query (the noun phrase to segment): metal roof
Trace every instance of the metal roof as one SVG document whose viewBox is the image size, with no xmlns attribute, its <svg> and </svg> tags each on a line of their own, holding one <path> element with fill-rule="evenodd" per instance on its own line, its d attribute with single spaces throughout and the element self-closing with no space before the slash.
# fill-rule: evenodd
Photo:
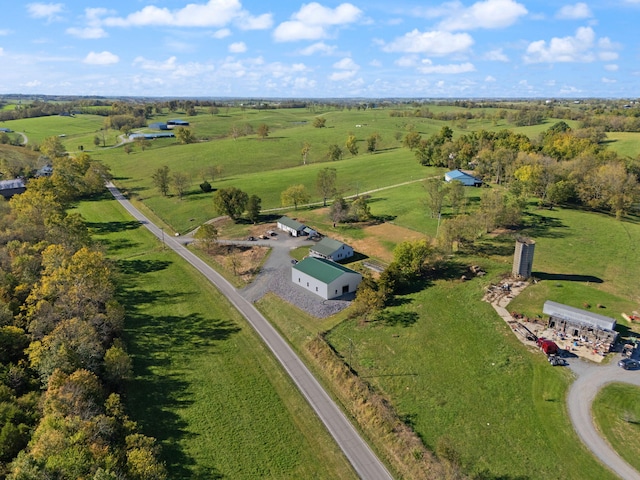
<svg viewBox="0 0 640 480">
<path fill-rule="evenodd" d="M 297 221 L 286 216 L 282 216 L 277 222 L 281 224 L 293 229 L 297 231 L 299 231 L 305 228 L 305 225 Z"/>
<path fill-rule="evenodd" d="M 346 273 L 356 274 L 359 275 L 358 273 L 332 261 L 320 258 L 312 257 L 307 257 L 293 266 L 292 268 L 308 275 L 326 284 L 329 284 Z"/>
<path fill-rule="evenodd" d="M 555 302 L 551 301 L 545 301 L 543 308 L 543 313 L 547 315 L 551 316 L 572 322 L 579 323 L 584 325 L 596 327 L 603 330 L 607 330 L 611 331 L 615 329 L 616 324 L 616 320 L 612 318 Z"/>
<path fill-rule="evenodd" d="M 22 179 L 9 179 L 11 180 L 6 180 L 0 181 L 0 190 L 4 190 L 15 189 L 25 188 L 25 185 Z"/>
<path fill-rule="evenodd" d="M 325 237 L 315 245 L 309 249 L 316 252 L 324 256 L 329 256 L 341 248 L 345 244 L 337 240 L 326 237 Z"/>
<path fill-rule="evenodd" d="M 471 179 L 478 182 L 482 181 L 478 178 L 472 175 L 458 169 L 446 173 L 444 177 L 450 181 L 453 180 Z"/>
</svg>

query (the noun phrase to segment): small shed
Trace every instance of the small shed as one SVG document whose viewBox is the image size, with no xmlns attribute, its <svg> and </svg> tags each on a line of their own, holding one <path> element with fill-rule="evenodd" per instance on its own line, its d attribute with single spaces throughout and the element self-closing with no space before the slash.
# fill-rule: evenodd
<svg viewBox="0 0 640 480">
<path fill-rule="evenodd" d="M 0 133 L 12 133 L 12 130 L 9 128 L 1 127 L 0 129 Z"/>
<path fill-rule="evenodd" d="M 277 222 L 277 228 L 281 230 L 286 232 L 295 237 L 304 235 L 305 225 L 297 221 L 286 216 L 282 216 Z"/>
<path fill-rule="evenodd" d="M 616 320 L 599 314 L 551 301 L 545 301 L 543 308 L 543 313 L 549 316 L 548 327 L 563 333 L 567 336 L 580 339 L 580 340 L 604 346 L 606 351 L 609 350 L 617 338 L 618 334 L 615 330 L 616 324 Z"/>
<path fill-rule="evenodd" d="M 297 285 L 302 287 L 326 300 L 332 299 L 355 292 L 362 279 L 362 275 L 348 268 L 329 260 L 321 258 L 308 257 L 292 266 L 292 282 Z"/>
<path fill-rule="evenodd" d="M 168 130 L 168 126 L 167 123 L 161 122 L 155 122 L 148 125 L 148 128 L 152 129 L 161 130 Z"/>
<path fill-rule="evenodd" d="M 346 244 L 337 240 L 326 237 L 310 248 L 310 255 L 317 258 L 322 258 L 334 261 L 340 261 L 351 257 L 355 254 L 353 248 Z"/>
<path fill-rule="evenodd" d="M 0 193 L 5 199 L 9 199 L 14 195 L 22 193 L 26 191 L 26 187 L 22 179 L 16 178 L 17 179 L 6 180 L 0 181 Z"/>
<path fill-rule="evenodd" d="M 483 184 L 482 180 L 474 176 L 470 173 L 458 169 L 446 173 L 444 178 L 446 182 L 459 181 L 465 186 L 473 186 L 477 187 Z"/>
</svg>

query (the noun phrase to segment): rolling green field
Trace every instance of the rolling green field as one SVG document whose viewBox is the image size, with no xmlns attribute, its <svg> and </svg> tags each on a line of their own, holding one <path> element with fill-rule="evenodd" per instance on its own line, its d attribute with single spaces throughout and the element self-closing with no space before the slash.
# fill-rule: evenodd
<svg viewBox="0 0 640 480">
<path fill-rule="evenodd" d="M 615 383 L 605 386 L 598 394 L 593 404 L 593 410 L 596 425 L 616 451 L 631 465 L 637 470 L 640 470 L 640 444 L 638 444 L 638 437 L 640 433 L 640 388 L 626 384 Z"/>
<path fill-rule="evenodd" d="M 162 455 L 172 479 L 251 478 L 356 478 L 349 465 L 316 416 L 267 350 L 239 315 L 201 275 L 182 262 L 121 210 L 114 201 L 83 202 L 78 209 L 88 221 L 95 238 L 103 243 L 122 271 L 123 287 L 119 297 L 127 309 L 125 339 L 134 361 L 134 380 L 127 386 L 126 403 L 132 418 L 139 422 L 143 431 L 159 440 L 162 446 Z"/>
<path fill-rule="evenodd" d="M 565 393 L 572 379 L 567 369 L 551 369 L 543 357 L 521 345 L 489 305 L 480 301 L 486 286 L 510 271 L 515 232 L 506 232 L 497 237 L 480 240 L 468 256 L 456 255 L 443 279 L 414 286 L 413 291 L 399 297 L 380 319 L 362 326 L 343 315 L 315 322 L 283 303 L 266 298 L 259 305 L 299 351 L 316 333 L 329 330 L 328 340 L 360 376 L 389 397 L 393 406 L 431 450 L 445 443 L 464 470 L 478 478 L 557 478 L 596 479 L 613 478 L 581 445 L 566 416 Z M 158 437 L 164 446 L 166 459 L 175 478 L 205 478 L 209 476 L 301 478 L 315 476 L 334 448 L 313 452 L 309 439 L 321 434 L 307 412 L 293 417 L 287 413 L 305 411 L 258 341 L 214 291 L 183 267 L 111 208 L 96 202 L 81 207 L 105 238 L 110 252 L 124 266 L 130 322 L 127 331 L 136 363 L 137 380 L 131 385 L 130 408 L 147 433 Z M 508 128 L 534 137 L 555 123 L 552 119 L 538 126 L 515 128 L 504 121 L 470 120 L 461 129 L 445 121 L 389 116 L 388 111 L 272 110 L 221 110 L 221 114 L 186 117 L 178 113 L 154 117 L 189 119 L 197 136 L 217 140 L 181 146 L 171 140 L 153 141 L 147 150 L 98 149 L 90 154 L 111 166 L 117 184 L 175 231 L 182 233 L 215 216 L 211 195 L 198 189 L 204 167 L 221 165 L 223 175 L 212 182 L 214 188 L 234 186 L 262 198 L 263 210 L 280 207 L 280 193 L 290 185 L 304 183 L 315 202 L 321 200 L 314 187 L 319 168 L 336 167 L 339 189 L 344 196 L 392 185 L 398 186 L 372 193 L 369 202 L 373 215 L 412 231 L 434 236 L 439 225 L 424 206 L 425 191 L 419 179 L 442 174 L 443 170 L 422 167 L 396 137 L 411 127 L 426 136 L 452 125 L 456 136 L 478 128 L 497 130 Z M 569 209 L 539 210 L 529 207 L 524 233 L 537 240 L 533 274 L 540 280 L 515 299 L 508 309 L 538 315 L 546 298 L 580 307 L 587 303 L 627 327 L 618 313 L 637 309 L 640 296 L 635 270 L 640 263 L 640 224 L 635 217 L 621 222 L 603 214 Z M 151 174 L 162 165 L 189 175 L 194 183 L 185 198 L 162 197 L 152 185 Z M 338 233 L 346 239 L 367 240 L 367 231 L 349 226 L 333 229 L 323 209 L 289 211 L 326 233 Z M 351 131 L 360 141 L 360 155 L 327 164 L 326 153 L 330 144 L 343 144 Z M 269 137 L 220 138 L 235 124 L 255 127 L 264 122 L 272 128 Z M 456 279 L 473 263 L 489 271 L 486 277 L 463 283 Z M 255 444 L 280 421 L 284 426 L 283 443 Z M 366 154 L 366 138 L 377 131 L 383 139 L 379 152 Z M 352 475 L 342 456 L 327 468 L 339 477 Z M 622 135 L 609 145 L 613 148 L 632 151 L 633 141 Z M 308 165 L 303 165 L 300 153 L 304 141 L 312 145 Z M 469 204 L 477 204 L 483 189 L 466 189 Z M 251 434 L 253 416 L 273 416 Z M 317 129 L 310 124 L 317 115 L 327 118 L 327 128 Z M 96 133 L 64 139 L 68 148 Z M 251 391 L 232 382 L 255 384 Z M 383 244 L 390 252 L 397 242 L 390 240 Z M 223 451 L 211 451 L 211 445 L 224 445 Z"/>
</svg>

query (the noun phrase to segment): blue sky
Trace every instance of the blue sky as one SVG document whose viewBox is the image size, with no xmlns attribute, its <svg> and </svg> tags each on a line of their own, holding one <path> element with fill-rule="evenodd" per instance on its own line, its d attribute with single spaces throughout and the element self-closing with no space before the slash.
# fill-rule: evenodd
<svg viewBox="0 0 640 480">
<path fill-rule="evenodd" d="M 640 81 L 640 35 L 636 29 L 640 15 L 640 0 L 603 0 L 584 2 L 501 0 L 427 2 L 412 0 L 322 1 L 318 2 L 233 0 L 94 0 L 90 2 L 72 0 L 57 2 L 3 2 L 0 23 L 0 93 L 92 95 L 250 97 L 447 97 L 608 97 L 637 98 Z"/>
</svg>

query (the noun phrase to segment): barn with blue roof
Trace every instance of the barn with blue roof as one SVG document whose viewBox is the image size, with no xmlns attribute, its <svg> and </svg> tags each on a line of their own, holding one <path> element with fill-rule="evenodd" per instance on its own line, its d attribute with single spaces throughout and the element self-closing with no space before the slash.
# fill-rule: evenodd
<svg viewBox="0 0 640 480">
<path fill-rule="evenodd" d="M 458 169 L 446 173 L 444 178 L 446 182 L 459 181 L 465 186 L 473 186 L 477 187 L 483 184 L 482 180 L 474 176 L 468 172 L 462 170 Z"/>
</svg>

